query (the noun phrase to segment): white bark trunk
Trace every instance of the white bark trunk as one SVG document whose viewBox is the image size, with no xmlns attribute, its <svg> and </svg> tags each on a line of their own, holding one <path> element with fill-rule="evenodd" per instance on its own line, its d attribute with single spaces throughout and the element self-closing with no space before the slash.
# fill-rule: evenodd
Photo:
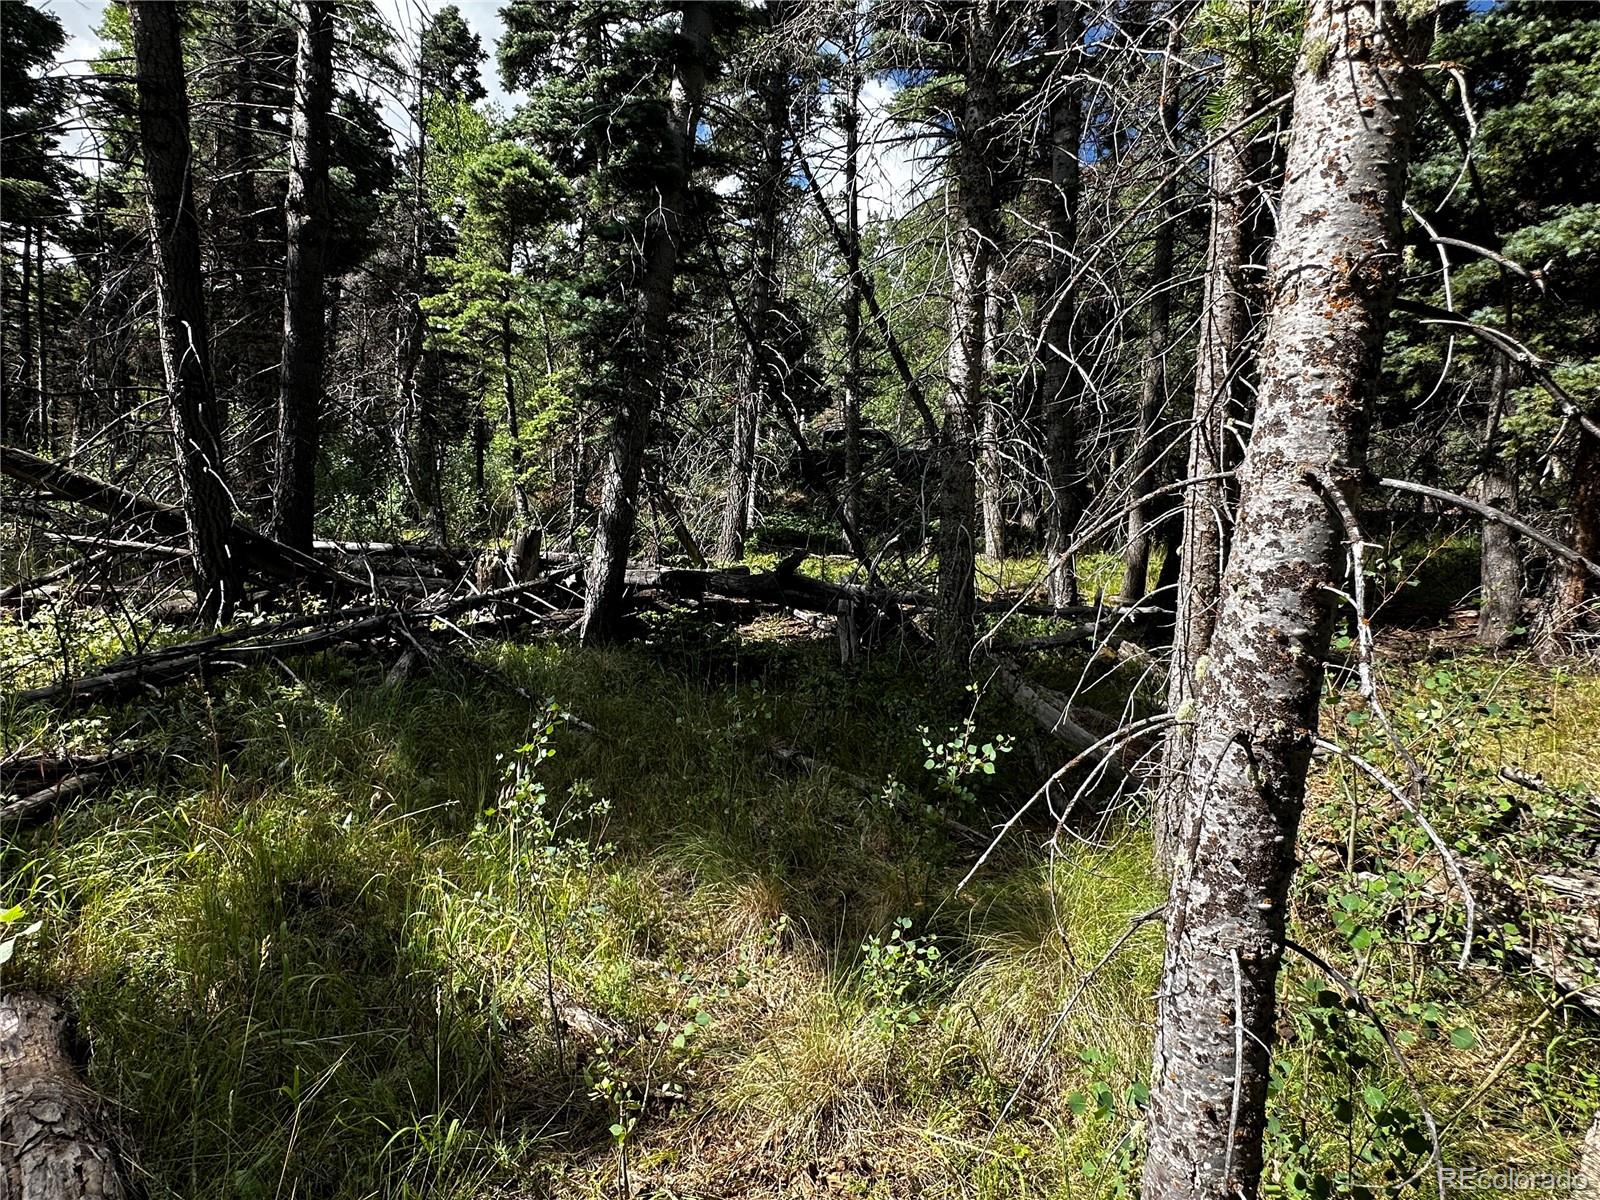
<svg viewBox="0 0 1600 1200">
<path fill-rule="evenodd" d="M 1166 912 L 1167 946 L 1161 987 L 1143 1195 L 1148 1200 L 1257 1196 L 1262 1168 L 1262 1139 L 1287 899 L 1332 615 L 1329 589 L 1343 574 L 1341 536 L 1315 476 L 1352 490 L 1363 469 L 1366 395 L 1376 371 L 1400 258 L 1398 217 L 1416 75 L 1399 53 L 1415 41 L 1401 25 L 1403 6 L 1374 0 L 1316 0 L 1310 7 L 1296 79 L 1294 128 L 1270 278 L 1271 296 L 1255 428 L 1244 466 L 1239 521 L 1222 586 L 1223 603 L 1198 701 L 1186 820 Z"/>
</svg>

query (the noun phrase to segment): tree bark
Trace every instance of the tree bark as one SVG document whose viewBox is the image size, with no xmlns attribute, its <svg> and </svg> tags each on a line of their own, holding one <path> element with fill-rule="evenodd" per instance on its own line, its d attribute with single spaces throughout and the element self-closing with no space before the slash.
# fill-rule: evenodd
<svg viewBox="0 0 1600 1200">
<path fill-rule="evenodd" d="M 1179 719 L 1165 735 L 1163 769 L 1153 819 L 1156 859 L 1165 872 L 1172 868 L 1182 816 L 1179 808 L 1194 742 L 1193 706 L 1216 621 L 1229 518 L 1226 488 L 1218 475 L 1233 465 L 1228 450 L 1228 420 L 1241 406 L 1241 351 L 1248 337 L 1250 316 L 1243 268 L 1255 255 L 1246 223 L 1247 194 L 1254 172 L 1249 132 L 1242 130 L 1220 142 L 1212 152 L 1210 168 L 1210 226 L 1185 479 L 1199 480 L 1185 489 L 1173 643 L 1169 669 L 1167 710 Z M 1248 111 L 1251 102 L 1247 89 L 1230 117 Z M 1247 88 L 1241 71 L 1228 85 Z"/>
<path fill-rule="evenodd" d="M 1559 567 L 1549 595 L 1548 610 L 1541 624 L 1539 640 L 1542 651 L 1559 653 L 1572 649 L 1594 619 L 1594 605 L 1600 594 L 1596 578 L 1580 564 L 1567 560 Z M 1573 464 L 1570 528 L 1568 542 L 1570 548 L 1586 560 L 1600 560 L 1600 438 L 1581 425 L 1578 434 L 1578 447 Z"/>
<path fill-rule="evenodd" d="M 586 590 L 581 636 L 585 645 L 612 639 L 618 633 L 628 555 L 637 519 L 637 496 L 652 415 L 664 383 L 678 254 L 696 129 L 703 100 L 712 16 L 707 4 L 691 3 L 681 8 L 681 56 L 675 66 L 667 134 L 681 165 L 675 185 L 663 191 L 658 209 L 649 216 L 645 244 L 645 273 L 642 285 L 643 331 L 638 357 L 638 382 L 622 396 L 610 432 L 607 463 Z"/>
<path fill-rule="evenodd" d="M 1073 332 L 1078 312 L 1071 255 L 1076 244 L 1081 177 L 1079 154 L 1083 131 L 1083 99 L 1080 85 L 1066 77 L 1057 85 L 1050 109 L 1049 191 L 1045 223 L 1049 242 L 1051 286 L 1046 297 L 1048 308 L 1041 337 L 1042 391 L 1046 427 L 1044 459 L 1048 496 L 1043 514 L 1049 602 L 1059 606 L 1078 603 L 1078 590 L 1074 564 L 1067 556 L 1078 514 L 1074 490 L 1078 468 L 1077 422 L 1082 380 L 1072 359 Z M 1075 0 L 1055 0 L 1050 49 L 1060 56 L 1064 75 L 1078 68 L 1084 20 Z"/>
<path fill-rule="evenodd" d="M 200 612 L 204 620 L 227 619 L 237 599 L 239 577 L 229 551 L 233 507 L 225 479 L 211 365 L 209 335 L 200 265 L 200 245 L 192 182 L 188 103 L 177 7 L 162 0 L 133 0 L 128 6 L 137 71 L 138 117 L 145 172 L 157 297 L 158 321 L 177 465 L 183 493 Z"/>
<path fill-rule="evenodd" d="M 1277 242 L 1271 260 L 1268 328 L 1261 359 L 1258 413 L 1244 468 L 1237 533 L 1225 574 L 1211 663 L 1201 683 L 1183 836 L 1166 909 L 1166 952 L 1160 989 L 1143 1195 L 1146 1200 L 1253 1198 L 1259 1190 L 1277 981 L 1307 768 L 1318 719 L 1322 667 L 1333 620 L 1331 589 L 1341 577 L 1342 535 L 1322 486 L 1344 488 L 1353 504 L 1364 466 L 1367 395 L 1376 377 L 1384 327 L 1400 264 L 1399 216 L 1417 79 L 1402 53 L 1416 54 L 1426 43 L 1396 5 L 1372 0 L 1316 0 L 1310 7 L 1295 84 L 1295 114 Z"/>
<path fill-rule="evenodd" d="M 976 435 L 986 379 L 988 287 L 995 221 L 995 204 L 990 157 L 990 125 L 995 115 L 996 89 L 993 68 L 998 13 L 995 0 L 985 0 L 959 10 L 959 35 L 965 82 L 963 102 L 955 120 L 951 191 L 952 214 L 950 349 L 939 456 L 938 505 L 938 607 L 935 614 L 935 636 L 940 658 L 947 666 L 965 666 L 973 648 L 975 600 Z"/>
<path fill-rule="evenodd" d="M 1481 589 L 1477 639 L 1480 644 L 1496 649 L 1504 648 L 1514 636 L 1521 618 L 1522 586 L 1520 563 L 1514 535 L 1503 523 L 1485 519 L 1480 526 Z M 1512 364 L 1505 355 L 1496 355 L 1491 384 L 1491 392 L 1477 487 L 1477 500 L 1513 514 L 1516 509 L 1516 476 L 1503 460 L 1504 440 L 1501 431 L 1511 385 Z"/>
<path fill-rule="evenodd" d="M 324 298 L 325 256 L 328 227 L 328 148 L 332 90 L 333 4 L 328 0 L 298 0 L 294 10 L 298 33 L 297 67 L 291 125 L 286 216 L 286 254 L 283 345 L 278 397 L 278 457 L 274 478 L 273 533 L 278 540 L 297 549 L 310 550 L 315 510 L 315 478 L 319 447 L 326 332 Z"/>
<path fill-rule="evenodd" d="M 40 996 L 15 992 L 0 999 L 0 1195 L 26 1200 L 120 1200 L 131 1195 L 113 1145 L 102 1124 L 96 1098 L 79 1079 L 69 1046 L 69 1017 L 57 1003 Z"/>
</svg>

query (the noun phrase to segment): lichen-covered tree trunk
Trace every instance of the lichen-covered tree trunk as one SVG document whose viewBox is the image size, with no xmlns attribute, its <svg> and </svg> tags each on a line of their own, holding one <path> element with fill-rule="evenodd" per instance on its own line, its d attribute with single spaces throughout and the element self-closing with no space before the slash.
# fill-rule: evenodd
<svg viewBox="0 0 1600 1200">
<path fill-rule="evenodd" d="M 134 0 L 128 6 L 136 65 L 139 128 L 148 202 L 160 340 L 178 473 L 182 488 L 201 619 L 210 622 L 229 616 L 238 598 L 238 571 L 228 551 L 233 507 L 226 483 L 211 364 L 209 332 L 201 271 L 199 227 L 194 203 L 189 113 L 177 7 L 162 0 Z"/>
<path fill-rule="evenodd" d="M 1480 644 L 1497 649 L 1505 647 L 1514 636 L 1521 617 L 1522 599 L 1521 568 L 1513 533 L 1503 523 L 1485 520 L 1480 527 L 1481 589 L 1477 638 Z M 1505 355 L 1498 355 L 1493 369 L 1489 406 L 1476 489 L 1479 501 L 1514 514 L 1516 506 L 1516 477 L 1503 458 L 1504 442 L 1502 428 L 1510 387 L 1511 365 Z"/>
<path fill-rule="evenodd" d="M 616 636 L 628 557 L 637 520 L 637 498 L 651 421 L 664 381 L 669 345 L 674 286 L 696 127 L 703 102 L 712 18 L 709 4 L 683 4 L 679 40 L 682 50 L 671 89 L 669 135 L 681 165 L 648 220 L 641 287 L 642 337 L 637 360 L 637 382 L 621 397 L 611 428 L 594 545 L 587 576 L 581 639 L 587 645 Z"/>
<path fill-rule="evenodd" d="M 0 1196 L 17 1200 L 120 1200 L 131 1195 L 113 1147 L 101 1123 L 95 1098 L 79 1079 L 68 1046 L 68 1016 L 57 1003 L 40 996 L 15 992 L 0 999 Z"/>
<path fill-rule="evenodd" d="M 1210 155 L 1210 228 L 1190 424 L 1186 477 L 1195 481 L 1184 490 L 1181 545 L 1168 688 L 1168 711 L 1180 718 L 1164 738 L 1162 779 L 1153 820 L 1156 859 L 1165 871 L 1171 870 L 1181 815 L 1179 810 L 1194 739 L 1192 709 L 1202 665 L 1210 648 L 1219 602 L 1228 517 L 1224 482 L 1216 476 L 1229 467 L 1228 420 L 1238 407 L 1242 352 L 1250 322 L 1244 270 L 1252 250 L 1244 216 L 1254 167 L 1247 131 L 1241 130 L 1219 142 Z M 1249 105 L 1247 93 L 1229 120 L 1236 120 Z M 1246 81 L 1234 78 L 1229 86 L 1243 88 Z"/>
<path fill-rule="evenodd" d="M 326 333 L 324 294 L 326 244 L 328 232 L 328 161 L 333 69 L 334 13 L 330 0 L 299 0 L 294 9 L 298 35 L 297 64 L 291 121 L 286 216 L 286 264 L 284 282 L 284 336 L 279 380 L 277 461 L 274 475 L 272 528 L 275 538 L 297 549 L 311 550 L 315 505 L 315 476 L 319 449 Z"/>
<path fill-rule="evenodd" d="M 997 11 L 995 0 L 986 0 L 958 10 L 965 82 L 963 103 L 955 121 L 952 175 L 951 315 L 948 378 L 939 450 L 938 508 L 938 600 L 934 624 L 939 657 L 948 665 L 965 665 L 973 647 L 975 602 L 976 436 L 986 373 L 988 276 L 993 244 L 995 204 L 988 145 L 995 108 L 994 54 Z"/>
<path fill-rule="evenodd" d="M 1166 952 L 1160 989 L 1143 1193 L 1145 1200 L 1252 1198 L 1259 1193 L 1266 1102 L 1287 901 L 1335 600 L 1331 591 L 1343 572 L 1342 535 L 1320 481 L 1354 495 L 1363 471 L 1367 396 L 1376 374 L 1401 256 L 1398 219 L 1417 81 L 1409 60 L 1422 40 L 1405 20 L 1412 7 L 1372 0 L 1315 0 L 1310 4 L 1295 85 L 1294 123 L 1276 244 L 1271 259 L 1268 326 L 1261 356 L 1258 414 L 1244 465 L 1239 516 L 1222 586 L 1223 600 L 1196 706 L 1196 737 L 1183 830 L 1166 911 Z"/>
<path fill-rule="evenodd" d="M 1049 600 L 1056 605 L 1076 604 L 1078 593 L 1074 564 L 1067 554 L 1078 518 L 1073 482 L 1079 472 L 1077 422 L 1082 378 L 1071 358 L 1073 334 L 1078 312 L 1073 276 L 1081 177 L 1079 154 L 1083 131 L 1083 101 L 1080 85 L 1071 77 L 1077 67 L 1083 34 L 1083 17 L 1076 0 L 1056 0 L 1051 18 L 1050 48 L 1063 64 L 1050 104 L 1049 190 L 1044 223 L 1049 245 L 1051 286 L 1045 297 L 1046 312 L 1040 341 L 1042 402 L 1044 407 L 1046 503 L 1042 514 Z"/>
</svg>

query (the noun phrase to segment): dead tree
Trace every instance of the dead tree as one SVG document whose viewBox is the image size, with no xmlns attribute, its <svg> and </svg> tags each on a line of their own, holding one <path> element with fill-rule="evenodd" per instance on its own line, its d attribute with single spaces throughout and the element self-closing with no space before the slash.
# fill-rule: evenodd
<svg viewBox="0 0 1600 1200">
<path fill-rule="evenodd" d="M 1367 394 L 1375 378 L 1400 260 L 1399 214 L 1417 81 L 1408 57 L 1420 50 L 1428 18 L 1380 0 L 1317 0 L 1310 7 L 1295 79 L 1294 120 L 1277 241 L 1271 259 L 1268 325 L 1261 358 L 1258 415 L 1245 462 L 1239 513 L 1212 650 L 1195 709 L 1196 742 L 1182 814 L 1182 836 L 1166 911 L 1166 953 L 1159 991 L 1144 1200 L 1213 1200 L 1258 1194 L 1278 975 L 1298 828 L 1341 567 L 1341 537 L 1327 489 L 1353 494 L 1363 474 Z"/>
<path fill-rule="evenodd" d="M 284 289 L 284 335 L 278 399 L 278 456 L 274 480 L 272 533 L 278 540 L 297 549 L 309 550 L 312 539 L 326 332 L 324 306 L 324 264 L 328 227 L 328 142 L 332 89 L 333 5 L 326 0 L 300 0 L 294 8 L 299 40 L 291 126 L 286 214 L 286 263 Z"/>
<path fill-rule="evenodd" d="M 188 104 L 178 8 L 164 0 L 134 0 L 128 6 L 137 71 L 138 119 L 148 202 L 161 348 L 175 448 L 201 617 L 209 622 L 226 618 L 237 601 L 238 570 L 229 552 L 233 505 L 227 487 L 214 388 L 194 192 Z"/>
</svg>

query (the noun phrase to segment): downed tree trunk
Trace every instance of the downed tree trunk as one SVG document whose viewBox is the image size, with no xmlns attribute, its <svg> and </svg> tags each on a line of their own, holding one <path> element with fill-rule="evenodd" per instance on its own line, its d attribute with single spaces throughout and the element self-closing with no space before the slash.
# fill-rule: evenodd
<svg viewBox="0 0 1600 1200">
<path fill-rule="evenodd" d="M 630 588 L 659 591 L 680 598 L 720 597 L 764 603 L 797 610 L 838 615 L 841 604 L 856 611 L 864 640 L 871 643 L 871 629 L 915 629 L 906 618 L 905 607 L 910 601 L 909 597 L 847 584 L 835 584 L 796 573 L 802 555 L 781 563 L 775 571 L 756 574 L 736 568 L 705 571 L 673 568 L 629 568 L 624 579 Z"/>
<path fill-rule="evenodd" d="M 113 555 L 111 550 L 103 550 L 88 554 L 50 570 L 12 584 L 0 591 L 0 603 L 8 604 L 15 603 L 24 606 L 31 593 L 58 583 L 80 572 L 91 570 L 109 559 Z"/>
<path fill-rule="evenodd" d="M 318 615 L 297 617 L 271 625 L 233 631 L 114 661 L 93 675 L 66 680 L 16 694 L 17 703 L 85 704 L 117 699 L 143 691 L 154 691 L 199 676 L 213 676 L 285 657 L 314 653 L 342 645 L 371 641 L 400 634 L 412 623 L 424 628 L 435 618 L 453 617 L 479 609 L 495 609 L 494 623 L 502 624 L 511 619 L 556 623 L 571 615 L 563 611 L 540 613 L 521 605 L 512 613 L 505 611 L 520 598 L 535 596 L 538 583 L 530 583 L 462 596 L 424 607 L 379 609 L 368 605 Z"/>
<path fill-rule="evenodd" d="M 182 511 L 10 446 L 0 446 L 0 474 L 51 494 L 133 524 L 145 523 L 164 536 L 187 538 L 187 526 Z M 364 585 L 307 553 L 301 552 L 242 526 L 233 525 L 228 536 L 235 552 L 241 555 L 245 563 L 282 582 L 325 590 L 362 592 Z"/>
<path fill-rule="evenodd" d="M 1051 689 L 1029 683 L 1022 676 L 1015 663 L 997 658 L 993 663 L 992 678 L 1007 694 L 1013 703 L 1031 718 L 1044 732 L 1080 754 L 1095 748 L 1104 735 L 1094 733 L 1074 719 L 1071 706 L 1067 699 Z M 1108 747 L 1099 752 L 1110 775 L 1117 780 L 1126 779 L 1128 774 L 1125 764 L 1141 756 L 1139 747 L 1130 741 L 1119 746 Z M 1102 714 L 1084 710 L 1083 715 L 1093 717 L 1097 725 L 1115 727 L 1116 722 Z"/>
<path fill-rule="evenodd" d="M 146 746 L 95 754 L 13 759 L 0 763 L 0 792 L 17 797 L 0 804 L 0 827 L 8 830 L 18 823 L 34 821 L 48 816 L 62 801 L 80 794 L 94 784 L 123 771 L 150 757 L 151 751 Z"/>
<path fill-rule="evenodd" d="M 0 1195 L 19 1200 L 124 1200 L 133 1194 L 100 1116 L 98 1101 L 79 1078 L 69 1046 L 69 1016 L 59 1004 L 42 996 L 16 992 L 0 999 Z"/>
</svg>

